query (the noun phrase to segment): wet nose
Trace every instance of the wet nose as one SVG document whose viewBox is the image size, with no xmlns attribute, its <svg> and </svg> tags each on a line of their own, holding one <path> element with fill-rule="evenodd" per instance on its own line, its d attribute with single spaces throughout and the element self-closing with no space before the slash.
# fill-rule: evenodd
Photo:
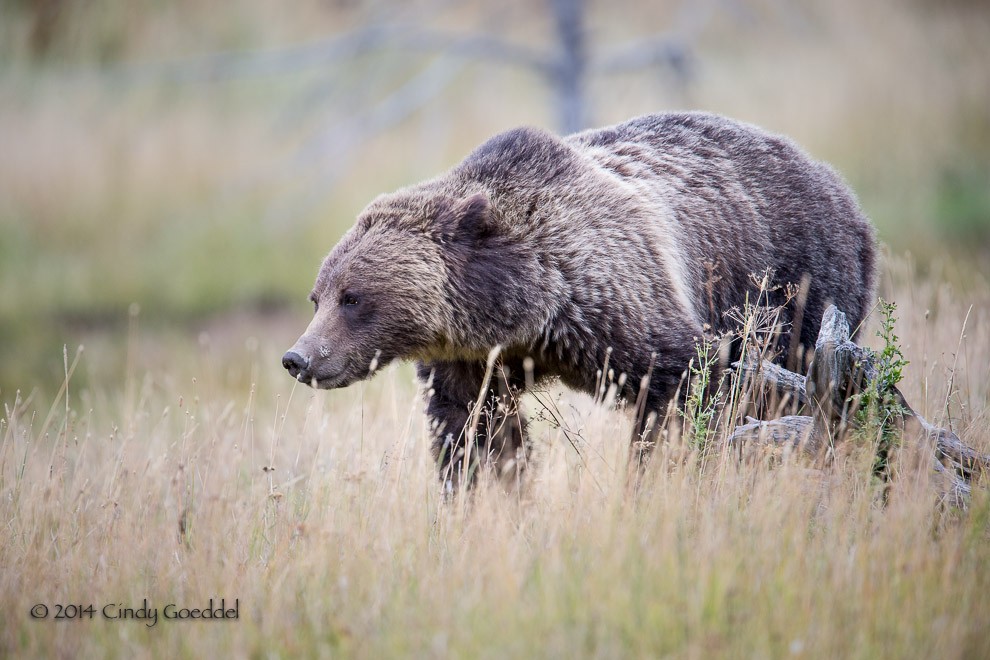
<svg viewBox="0 0 990 660">
<path fill-rule="evenodd" d="M 289 351 L 282 357 L 282 364 L 284 368 L 288 370 L 289 374 L 293 377 L 298 377 L 299 374 L 305 371 L 308 366 L 308 361 L 294 351 Z"/>
</svg>

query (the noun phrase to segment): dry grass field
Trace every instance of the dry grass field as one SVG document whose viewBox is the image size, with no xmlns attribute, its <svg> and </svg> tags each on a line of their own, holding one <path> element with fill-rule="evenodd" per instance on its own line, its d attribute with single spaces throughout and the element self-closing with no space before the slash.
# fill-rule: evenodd
<svg viewBox="0 0 990 660">
<path fill-rule="evenodd" d="M 75 368 L 105 351 L 125 351 L 129 368 L 121 383 L 76 391 L 69 377 L 67 393 L 50 404 L 35 400 L 9 402 L 0 426 L 0 487 L 5 521 L 0 551 L 4 655 L 16 656 L 292 656 L 617 657 L 986 657 L 990 650 L 990 492 L 978 486 L 967 511 L 940 504 L 927 469 L 908 459 L 896 460 L 892 491 L 884 507 L 868 447 L 850 451 L 822 471 L 799 459 L 740 461 L 718 435 L 711 451 L 693 455 L 676 442 L 660 447 L 638 488 L 630 488 L 625 474 L 629 415 L 562 391 L 540 395 L 564 422 L 562 427 L 536 421 L 537 450 L 528 487 L 510 495 L 489 483 L 467 498 L 443 501 L 429 457 L 420 401 L 408 368 L 392 368 L 371 381 L 341 392 L 311 392 L 281 374 L 276 347 L 256 336 L 288 336 L 288 324 L 246 328 L 242 323 L 204 330 L 192 354 L 161 353 L 145 341 L 136 318 L 126 346 L 85 348 Z M 961 298 L 945 288 L 908 279 L 903 267 L 888 277 L 889 294 L 900 302 L 898 331 L 908 360 L 904 393 L 930 418 L 955 429 L 973 445 L 990 452 L 990 287 Z M 167 620 L 166 612 L 209 605 L 238 603 L 237 621 Z M 145 604 L 158 611 L 158 621 L 104 618 Z M 82 620 L 54 620 L 59 606 L 80 608 Z M 48 619 L 31 618 L 36 604 L 48 606 Z M 541 405 L 527 401 L 538 420 Z"/>
<path fill-rule="evenodd" d="M 495 132 L 525 123 L 554 127 L 549 93 L 539 78 L 515 69 L 468 62 L 413 113 L 368 133 L 394 92 L 435 65 L 429 56 L 387 51 L 301 70 L 214 77 L 203 73 L 216 54 L 280 52 L 348 31 L 370 16 L 426 21 L 459 34 L 489 30 L 517 44 L 544 46 L 552 28 L 544 3 L 337 1 L 200 3 L 147 0 L 0 1 L 0 657 L 717 657 L 990 658 L 990 490 L 978 483 L 965 509 L 942 501 L 926 461 L 908 448 L 895 454 L 889 493 L 874 476 L 871 443 L 850 438 L 827 466 L 757 451 L 743 459 L 724 442 L 733 420 L 719 419 L 704 452 L 673 437 L 657 449 L 638 485 L 628 481 L 629 414 L 559 388 L 525 398 L 536 445 L 525 488 L 510 493 L 485 481 L 468 497 L 444 500 L 429 456 L 422 402 L 410 365 L 397 365 L 347 390 L 315 393 L 287 377 L 279 359 L 307 322 L 307 294 L 321 258 L 374 195 L 439 173 Z M 694 36 L 694 78 L 680 86 L 666 69 L 595 78 L 588 90 L 596 125 L 662 109 L 703 108 L 787 134 L 848 177 L 886 246 L 880 294 L 897 303 L 897 336 L 908 363 L 900 389 L 923 416 L 990 454 L 990 38 L 990 13 L 980 1 L 720 1 Z M 680 1 L 588 3 L 593 52 L 676 28 Z M 235 610 L 236 620 L 176 619 L 211 604 Z M 878 348 L 875 317 L 861 339 Z M 58 5 L 54 23 L 43 8 Z"/>
</svg>

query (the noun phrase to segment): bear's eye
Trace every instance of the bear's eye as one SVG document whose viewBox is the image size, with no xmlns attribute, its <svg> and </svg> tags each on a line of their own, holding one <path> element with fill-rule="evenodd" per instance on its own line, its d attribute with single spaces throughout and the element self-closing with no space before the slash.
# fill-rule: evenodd
<svg viewBox="0 0 990 660">
<path fill-rule="evenodd" d="M 348 293 L 344 293 L 341 298 L 341 306 L 354 306 L 358 304 L 358 299 L 355 295 Z"/>
</svg>

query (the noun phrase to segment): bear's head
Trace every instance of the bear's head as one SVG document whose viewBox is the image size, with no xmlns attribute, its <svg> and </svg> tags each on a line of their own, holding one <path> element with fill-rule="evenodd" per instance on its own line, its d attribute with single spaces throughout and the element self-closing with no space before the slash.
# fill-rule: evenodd
<svg viewBox="0 0 990 660">
<path fill-rule="evenodd" d="M 435 192 L 407 191 L 380 197 L 361 213 L 356 223 L 323 261 L 310 297 L 316 312 L 305 332 L 283 358 L 283 365 L 297 380 L 321 389 L 341 388 L 368 377 L 394 359 L 426 358 L 454 350 L 458 328 L 464 326 L 464 306 L 456 301 L 459 284 L 452 282 L 471 260 L 468 253 L 479 240 L 483 240 L 491 226 L 492 210 L 486 193 L 453 197 Z"/>
</svg>

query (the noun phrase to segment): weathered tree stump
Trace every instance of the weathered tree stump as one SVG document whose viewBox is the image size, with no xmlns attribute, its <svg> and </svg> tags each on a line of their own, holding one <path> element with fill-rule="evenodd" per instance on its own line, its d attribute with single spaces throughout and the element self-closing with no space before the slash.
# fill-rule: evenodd
<svg viewBox="0 0 990 660">
<path fill-rule="evenodd" d="M 750 378 L 757 390 L 780 397 L 788 395 L 810 410 L 810 415 L 792 415 L 766 421 L 747 419 L 747 424 L 736 427 L 729 439 L 731 445 L 750 443 L 798 448 L 812 455 L 820 455 L 823 449 L 833 447 L 857 427 L 855 415 L 858 397 L 879 374 L 874 357 L 870 351 L 851 342 L 848 323 L 844 314 L 831 305 L 825 312 L 813 359 L 805 376 L 791 372 L 760 358 L 759 354 L 751 353 L 734 366 L 738 372 Z M 913 443 L 921 450 L 934 452 L 933 469 L 949 481 L 950 494 L 958 501 L 970 492 L 970 484 L 984 472 L 990 471 L 990 457 L 967 446 L 951 431 L 934 426 L 913 410 L 897 387 L 893 387 L 887 392 L 900 407 L 902 413 L 893 421 L 904 443 Z"/>
</svg>

